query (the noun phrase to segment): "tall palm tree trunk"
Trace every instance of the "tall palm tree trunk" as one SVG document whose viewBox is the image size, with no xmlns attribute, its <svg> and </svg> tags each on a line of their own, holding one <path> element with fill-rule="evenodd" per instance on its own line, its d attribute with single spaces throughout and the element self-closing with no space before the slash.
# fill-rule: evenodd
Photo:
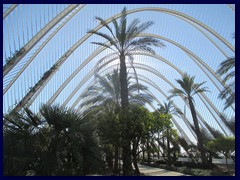
<svg viewBox="0 0 240 180">
<path fill-rule="evenodd" d="M 157 153 L 158 155 L 158 160 L 160 160 L 160 147 L 158 142 L 159 149 Z M 160 141 L 160 133 L 158 131 L 158 141 Z"/>
<path fill-rule="evenodd" d="M 164 159 L 165 160 L 166 160 L 165 155 L 166 151 L 165 144 L 165 137 L 162 137 L 162 145 L 163 151 L 162 155 Z"/>
<path fill-rule="evenodd" d="M 114 169 L 113 170 L 114 174 L 118 174 L 119 168 L 118 168 L 119 154 L 118 148 L 120 147 L 116 146 L 115 147 L 114 163 Z"/>
<path fill-rule="evenodd" d="M 131 150 L 130 141 L 126 143 L 123 147 L 123 176 L 124 174 L 126 176 L 131 175 L 132 171 L 132 165 L 131 154 Z"/>
<path fill-rule="evenodd" d="M 129 103 L 128 96 L 128 92 L 127 75 L 127 70 L 125 60 L 125 55 L 123 54 L 121 54 L 119 58 L 120 58 L 120 77 L 121 93 L 121 102 L 122 108 L 126 108 L 127 107 Z"/>
<path fill-rule="evenodd" d="M 145 162 L 145 147 L 143 147 L 142 154 L 142 161 Z"/>
<path fill-rule="evenodd" d="M 133 159 L 133 163 L 135 170 L 135 175 L 140 175 L 140 173 L 137 162 L 137 151 L 139 140 L 134 140 L 133 143 L 132 153 Z"/>
<path fill-rule="evenodd" d="M 202 162 L 203 165 L 206 165 L 207 164 L 206 153 L 206 152 L 203 145 L 203 139 L 202 135 L 200 131 L 199 124 L 197 118 L 196 113 L 192 100 L 189 98 L 188 97 L 189 103 L 189 104 L 192 116 L 194 122 L 195 130 L 197 136 L 198 142 L 198 147 L 201 154 Z"/>
<path fill-rule="evenodd" d="M 228 172 L 229 174 L 229 165 L 227 159 L 228 155 L 227 157 L 227 153 L 223 155 L 225 155 L 226 164 Z"/>
<path fill-rule="evenodd" d="M 167 128 L 167 165 L 171 165 L 171 159 L 170 146 L 169 134 L 169 130 Z"/>
<path fill-rule="evenodd" d="M 127 76 L 127 72 L 125 60 L 125 55 L 122 53 L 121 52 L 119 59 L 120 57 L 120 76 L 121 94 L 121 103 L 122 109 L 126 109 L 129 103 L 128 98 L 128 91 Z M 130 142 L 131 141 L 127 140 L 126 144 L 123 145 L 123 175 L 131 175 L 132 168 L 131 151 L 131 147 Z M 123 122 L 127 123 L 127 120 L 123 120 Z"/>
<path fill-rule="evenodd" d="M 149 136 L 147 139 L 147 160 L 149 165 L 151 160 L 150 157 L 150 146 L 149 142 L 150 144 L 149 140 Z"/>
</svg>

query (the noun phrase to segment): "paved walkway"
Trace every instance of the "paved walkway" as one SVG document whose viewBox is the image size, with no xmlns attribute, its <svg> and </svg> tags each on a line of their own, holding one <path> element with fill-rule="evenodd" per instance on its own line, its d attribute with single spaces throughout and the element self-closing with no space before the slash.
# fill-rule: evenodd
<svg viewBox="0 0 240 180">
<path fill-rule="evenodd" d="M 139 169 L 141 173 L 143 173 L 148 176 L 190 176 L 188 175 L 177 172 L 167 170 L 153 167 L 142 165 L 138 164 Z"/>
</svg>

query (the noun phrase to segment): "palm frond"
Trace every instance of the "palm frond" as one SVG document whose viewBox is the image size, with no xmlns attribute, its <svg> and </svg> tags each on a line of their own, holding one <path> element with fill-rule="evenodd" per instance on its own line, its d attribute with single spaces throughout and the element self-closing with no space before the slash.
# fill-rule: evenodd
<svg viewBox="0 0 240 180">
<path fill-rule="evenodd" d="M 198 90 L 202 85 L 206 83 L 206 81 L 205 81 L 201 83 L 196 83 L 192 85 L 193 90 Z"/>
<path fill-rule="evenodd" d="M 91 30 L 86 33 L 89 33 L 96 34 L 97 35 L 104 38 L 105 39 L 109 41 L 111 45 L 113 45 L 117 50 L 118 48 L 117 44 L 116 46 L 116 41 L 110 36 L 107 34 L 92 30 Z M 102 42 L 101 44 L 103 44 Z"/>
<path fill-rule="evenodd" d="M 155 54 L 155 51 L 151 48 L 147 46 L 141 45 L 140 46 L 136 46 L 129 50 L 126 51 L 129 52 L 139 51 L 142 52 L 140 51 L 145 52 L 152 54 Z"/>
<path fill-rule="evenodd" d="M 232 91 L 235 92 L 235 82 L 231 82 L 233 83 L 230 83 L 228 87 L 224 88 L 225 89 L 221 91 L 218 97 L 223 99 L 227 97 L 228 96 L 233 96 L 229 93 Z M 233 94 L 234 96 L 235 99 L 235 93 Z"/>
<path fill-rule="evenodd" d="M 229 130 L 230 129 L 235 136 L 235 117 L 231 118 L 233 119 L 226 118 L 228 117 L 224 114 L 221 114 L 220 117 L 222 121 L 223 121 L 226 126 L 226 128 L 227 126 Z"/>
<path fill-rule="evenodd" d="M 195 92 L 192 94 L 192 96 L 196 94 L 206 92 L 210 92 L 207 87 L 203 88 L 193 91 Z"/>
<path fill-rule="evenodd" d="M 185 92 L 189 97 L 193 89 L 194 79 L 195 79 L 194 75 L 193 77 L 191 77 L 187 74 L 185 73 L 182 78 L 182 80 L 180 79 L 176 80 L 178 84 L 180 84 L 181 87 Z"/>
<path fill-rule="evenodd" d="M 111 82 L 112 81 L 110 81 L 106 78 L 99 76 L 98 79 L 98 81 L 103 90 L 103 92 L 110 93 L 108 94 L 112 97 L 115 97 L 115 93 L 113 85 Z M 108 74 L 107 73 L 106 77 L 110 77 L 111 78 L 110 76 L 112 75 Z"/>
<path fill-rule="evenodd" d="M 40 123 L 41 122 L 39 117 L 38 117 L 34 114 L 33 113 L 29 108 L 24 108 L 25 111 L 27 115 L 31 120 L 34 126 L 37 127 Z"/>
<path fill-rule="evenodd" d="M 111 28 L 110 27 L 109 25 L 108 27 L 108 23 L 106 21 L 99 17 L 95 17 L 95 19 L 99 20 L 102 25 L 108 29 L 111 33 L 113 37 L 113 39 L 116 39 L 116 37 L 113 32 Z"/>
<path fill-rule="evenodd" d="M 159 104 L 160 108 L 157 110 L 161 113 L 166 114 L 172 114 L 178 116 L 183 114 L 181 110 L 179 108 L 175 108 L 173 105 L 173 101 L 169 100 L 171 101 L 168 101 L 168 103 L 164 102 L 163 104 Z"/>
<path fill-rule="evenodd" d="M 235 94 L 234 96 L 230 96 L 226 98 L 224 110 L 225 110 L 229 107 L 235 103 Z"/>
<path fill-rule="evenodd" d="M 134 34 L 137 30 L 137 26 L 140 22 L 140 20 L 136 18 L 136 19 L 133 20 L 128 27 L 126 31 L 127 37 L 125 38 L 129 41 L 133 38 L 137 36 L 133 36 Z"/>
<path fill-rule="evenodd" d="M 68 111 L 67 108 L 61 107 L 57 105 L 52 106 L 48 105 L 42 105 L 42 106 L 40 110 L 41 115 L 45 118 L 48 123 L 48 124 L 53 125 L 56 130 L 61 130 L 65 128 L 70 127 L 71 123 L 71 121 L 64 118 L 65 117 L 68 115 Z"/>
<path fill-rule="evenodd" d="M 119 42 L 121 49 L 122 50 L 125 44 L 126 35 L 127 21 L 126 14 L 127 16 L 126 11 L 126 7 L 124 7 L 122 11 L 122 14 L 120 20 L 119 27 L 121 27 L 120 35 L 119 38 L 120 36 Z"/>
<path fill-rule="evenodd" d="M 106 96 L 99 94 L 96 96 L 91 96 L 93 97 L 89 96 L 89 99 L 84 101 L 84 102 L 81 103 L 80 107 L 88 106 L 89 105 L 93 105 L 97 103 L 101 102 L 105 100 Z"/>
<path fill-rule="evenodd" d="M 227 74 L 223 80 L 224 84 L 225 83 L 229 80 L 233 78 L 236 78 L 235 77 L 235 70 Z M 235 80 L 236 79 L 234 79 L 234 80 Z"/>
<path fill-rule="evenodd" d="M 153 97 L 149 94 L 137 93 L 139 94 L 131 95 L 130 94 L 129 102 L 132 103 L 138 104 L 141 105 L 145 105 L 145 103 L 151 103 L 153 101 Z"/>
<path fill-rule="evenodd" d="M 136 29 L 132 35 L 133 36 L 129 38 L 132 38 L 139 36 L 138 35 L 142 33 L 147 29 L 155 23 L 152 21 L 148 21 L 146 22 L 145 22 L 141 24 L 138 26 L 136 26 Z"/>
<path fill-rule="evenodd" d="M 186 95 L 186 94 L 183 90 L 176 88 L 173 89 L 169 91 L 171 94 L 167 99 L 171 99 L 173 97 L 181 95 Z"/>
<path fill-rule="evenodd" d="M 142 37 L 144 38 L 139 38 L 131 41 L 128 45 L 128 46 L 125 47 L 127 52 L 128 54 L 128 52 L 140 50 L 141 51 L 145 51 L 149 52 L 153 54 L 155 53 L 153 49 L 149 47 L 152 46 L 164 47 L 164 45 L 161 41 L 151 37 Z"/>
<path fill-rule="evenodd" d="M 135 92 L 139 90 L 144 91 L 148 90 L 148 87 L 144 85 L 140 84 L 133 83 L 135 84 L 130 84 L 129 87 L 129 93 L 131 93 Z"/>
<path fill-rule="evenodd" d="M 134 71 L 134 75 L 136 80 L 137 85 L 139 85 L 139 83 L 137 73 L 135 67 L 133 65 L 133 60 L 132 56 L 129 56 L 129 60 L 128 58 L 130 64 Z M 139 93 L 139 89 L 137 89 L 138 91 Z"/>
<path fill-rule="evenodd" d="M 230 70 L 235 67 L 235 57 L 231 57 L 233 58 L 230 58 L 226 60 L 221 63 L 219 69 L 217 70 L 217 74 L 221 76 L 225 74 Z"/>
<path fill-rule="evenodd" d="M 115 18 L 114 20 L 113 18 L 112 22 L 114 26 L 115 30 L 115 35 L 117 40 L 119 41 L 120 37 L 121 32 L 120 34 L 120 28 Z M 118 50 L 120 50 L 120 47 L 118 47 Z"/>
<path fill-rule="evenodd" d="M 112 50 L 112 51 L 116 52 L 116 50 L 114 50 L 111 46 L 110 44 L 110 46 L 106 44 L 98 42 L 92 42 L 90 43 L 94 44 L 105 47 Z"/>
</svg>

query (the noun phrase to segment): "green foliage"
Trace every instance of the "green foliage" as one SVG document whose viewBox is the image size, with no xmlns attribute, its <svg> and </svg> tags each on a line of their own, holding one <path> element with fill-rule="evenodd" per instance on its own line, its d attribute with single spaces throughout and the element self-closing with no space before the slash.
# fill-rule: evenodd
<svg viewBox="0 0 240 180">
<path fill-rule="evenodd" d="M 98 116 L 96 120 L 97 127 L 97 131 L 98 135 L 101 139 L 102 144 L 110 144 L 119 146 L 121 143 L 122 138 L 121 137 L 122 130 L 121 128 L 121 124 L 119 119 L 119 115 L 114 113 L 110 111 L 105 111 L 98 115 Z"/>
<path fill-rule="evenodd" d="M 27 108 L 23 114 L 18 113 L 5 116 L 4 133 L 4 175 L 27 175 L 30 171 L 36 175 L 84 175 L 96 172 L 100 172 L 102 168 L 101 158 L 99 152 L 100 152 L 94 132 L 94 128 L 87 117 L 83 118 L 73 110 L 56 106 L 50 106 L 44 105 L 40 110 L 42 117 L 42 119 L 31 112 Z"/>
<path fill-rule="evenodd" d="M 92 43 L 112 50 L 115 52 L 111 55 L 118 55 L 120 63 L 120 92 L 121 96 L 119 96 L 121 100 L 121 108 L 126 108 L 129 104 L 129 102 L 136 103 L 135 101 L 131 101 L 129 97 L 130 96 L 129 91 L 129 87 L 127 82 L 127 78 L 126 57 L 130 57 L 128 59 L 130 63 L 133 68 L 136 76 L 136 71 L 133 65 L 133 57 L 130 52 L 140 51 L 154 53 L 154 51 L 150 46 L 162 47 L 165 45 L 157 39 L 150 37 L 137 37 L 141 34 L 148 28 L 153 25 L 153 21 L 148 21 L 141 24 L 139 19 L 134 19 L 128 26 L 127 19 L 127 12 L 126 7 L 122 10 L 120 20 L 118 22 L 116 18 L 111 20 L 114 29 L 111 28 L 106 21 L 99 17 L 95 17 L 100 23 L 103 27 L 107 29 L 107 33 L 93 30 L 88 31 L 88 33 L 94 34 L 101 37 L 109 42 L 105 44 L 101 42 L 94 42 Z M 126 175 L 128 175 L 131 168 L 131 160 L 129 149 L 130 151 L 130 142 L 126 142 L 126 146 L 123 151 L 127 152 L 123 158 L 123 165 L 124 163 L 123 172 Z M 142 105 L 146 102 L 151 102 L 151 96 L 145 97 L 144 100 L 139 100 L 144 97 L 139 93 L 136 95 L 135 93 L 135 98 L 138 98 L 138 102 Z M 124 121 L 127 121 L 127 119 L 123 117 L 124 129 L 130 124 Z M 123 132 L 122 136 L 126 136 L 127 132 Z M 134 129 L 130 125 L 129 128 Z M 126 137 L 121 137 L 124 139 Z M 138 85 L 138 78 L 137 83 Z M 131 135 L 131 129 L 130 132 Z"/>
<path fill-rule="evenodd" d="M 173 125 L 171 121 L 172 115 L 170 114 L 159 113 L 159 111 L 154 111 L 152 114 L 154 118 L 154 122 L 153 133 L 161 132 L 165 129 L 167 128 L 171 128 Z"/>
<path fill-rule="evenodd" d="M 20 48 L 22 49 L 17 50 L 13 53 L 11 53 L 11 54 L 8 58 L 7 57 L 5 61 L 6 63 L 4 66 L 4 70 L 6 67 L 7 66 L 12 65 L 15 61 L 17 57 L 18 56 L 19 56 L 25 51 L 24 48 Z"/>
<path fill-rule="evenodd" d="M 221 136 L 222 137 L 218 137 L 218 138 L 208 142 L 207 145 L 208 149 L 210 149 L 214 151 L 222 152 L 224 155 L 228 155 L 229 152 L 235 150 L 235 138 L 231 137 L 227 137 Z"/>
<path fill-rule="evenodd" d="M 127 133 L 127 134 L 124 135 L 125 137 L 130 139 L 131 140 L 137 137 L 139 137 L 144 138 L 148 133 L 154 126 L 154 120 L 152 115 L 145 107 L 137 105 L 130 105 L 120 113 L 120 118 L 123 122 L 124 126 L 122 127 L 123 131 Z"/>
<path fill-rule="evenodd" d="M 221 136 L 213 140 L 208 142 L 207 144 L 207 148 L 211 151 L 216 151 L 221 153 L 225 156 L 227 168 L 229 173 L 229 167 L 228 165 L 227 158 L 231 157 L 230 156 L 230 151 L 234 151 L 235 149 L 235 138 L 231 137 L 227 137 Z"/>
</svg>

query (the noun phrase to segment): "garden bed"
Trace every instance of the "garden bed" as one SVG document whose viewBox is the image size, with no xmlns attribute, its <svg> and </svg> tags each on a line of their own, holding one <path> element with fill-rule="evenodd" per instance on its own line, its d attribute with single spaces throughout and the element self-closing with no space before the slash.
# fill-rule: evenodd
<svg viewBox="0 0 240 180">
<path fill-rule="evenodd" d="M 235 167 L 234 165 L 230 165 L 230 172 L 227 172 L 227 169 L 225 165 L 219 165 L 213 164 L 211 168 L 205 169 L 207 168 L 202 168 L 198 165 L 191 163 L 177 163 L 174 165 L 169 166 L 165 164 L 159 164 L 155 162 L 150 164 L 146 163 L 140 163 L 147 166 L 157 167 L 158 168 L 174 171 L 189 175 L 196 176 L 235 176 Z"/>
</svg>

